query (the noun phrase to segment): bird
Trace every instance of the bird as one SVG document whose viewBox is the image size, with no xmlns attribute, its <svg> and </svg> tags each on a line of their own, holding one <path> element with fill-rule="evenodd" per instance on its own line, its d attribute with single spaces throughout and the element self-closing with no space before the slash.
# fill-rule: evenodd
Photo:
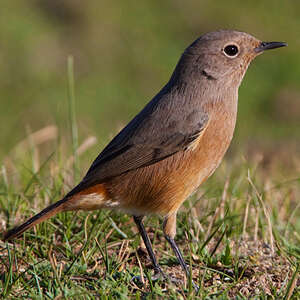
<svg viewBox="0 0 300 300">
<path fill-rule="evenodd" d="M 4 233 L 4 241 L 11 240 L 19 236 L 26 230 L 62 211 L 110 209 L 117 209 L 132 215 L 145 245 L 153 266 L 155 274 L 164 275 L 153 250 L 143 222 L 145 216 L 156 214 L 163 218 L 163 232 L 184 272 L 190 277 L 189 269 L 178 246 L 175 241 L 177 212 L 184 201 L 197 190 L 200 185 L 213 174 L 224 156 L 232 139 L 236 122 L 239 87 L 251 61 L 266 50 L 287 46 L 286 42 L 264 42 L 247 33 L 233 30 L 219 30 L 201 35 L 184 50 L 169 80 L 145 107 L 117 134 L 92 163 L 82 181 L 60 200 L 49 206 L 22 224 Z"/>
</svg>

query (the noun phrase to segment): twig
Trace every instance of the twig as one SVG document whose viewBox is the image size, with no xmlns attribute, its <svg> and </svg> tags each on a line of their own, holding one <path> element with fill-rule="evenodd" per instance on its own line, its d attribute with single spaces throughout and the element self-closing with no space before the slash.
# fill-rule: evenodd
<svg viewBox="0 0 300 300">
<path fill-rule="evenodd" d="M 248 194 L 247 205 L 246 203 L 245 214 L 243 224 L 243 230 L 242 237 L 245 238 L 246 238 L 246 230 L 248 217 L 249 211 L 250 200 L 251 200 L 250 196 Z"/>
<path fill-rule="evenodd" d="M 262 199 L 262 197 L 259 193 L 257 189 L 253 183 L 251 179 L 249 170 L 248 169 L 248 174 L 247 178 L 249 182 L 256 194 L 260 202 L 264 212 L 265 216 L 267 220 L 268 225 L 268 229 L 270 237 L 270 244 L 272 253 L 274 253 L 275 252 L 274 247 L 274 239 L 272 229 L 271 220 L 270 215 L 267 208 Z"/>
</svg>

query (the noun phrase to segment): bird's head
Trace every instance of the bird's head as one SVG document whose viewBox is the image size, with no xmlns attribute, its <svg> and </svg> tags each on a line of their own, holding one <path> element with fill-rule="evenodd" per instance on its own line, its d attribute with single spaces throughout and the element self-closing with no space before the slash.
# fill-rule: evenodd
<svg viewBox="0 0 300 300">
<path fill-rule="evenodd" d="M 222 31 L 211 32 L 203 35 L 193 42 L 184 52 L 178 66 L 178 76 L 181 76 L 186 79 L 191 76 L 196 79 L 201 78 L 212 82 L 216 81 L 226 86 L 239 86 L 244 75 L 251 61 L 257 56 L 267 50 L 285 46 L 287 46 L 287 44 L 283 42 L 263 42 L 252 36 L 243 32 L 228 30 L 220 30 Z"/>
</svg>

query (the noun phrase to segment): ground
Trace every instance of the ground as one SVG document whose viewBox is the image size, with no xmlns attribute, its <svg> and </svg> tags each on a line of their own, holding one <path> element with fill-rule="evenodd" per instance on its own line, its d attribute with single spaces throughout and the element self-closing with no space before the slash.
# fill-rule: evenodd
<svg viewBox="0 0 300 300">
<path fill-rule="evenodd" d="M 131 217 L 120 212 L 102 211 L 91 212 L 63 213 L 25 233 L 21 239 L 7 243 L 0 242 L 0 290 L 4 298 L 11 299 L 21 298 L 72 299 L 150 299 L 154 298 L 187 299 L 296 299 L 300 296 L 299 261 L 299 179 L 282 180 L 271 176 L 278 173 L 277 167 L 261 167 L 253 162 L 245 164 L 239 161 L 225 161 L 214 177 L 184 204 L 178 215 L 176 240 L 192 270 L 193 280 L 201 287 L 197 295 L 190 284 L 190 278 L 186 278 L 164 238 L 161 228 L 161 219 L 154 216 L 147 219 L 145 224 L 157 256 L 164 272 L 170 277 L 179 279 L 177 283 L 160 279 L 154 282 L 151 280 L 152 268 L 143 244 Z M 68 182 L 63 181 L 65 171 L 61 170 L 60 176 L 52 177 L 34 174 L 27 193 L 8 182 L 1 185 L 7 209 L 1 212 L 1 231 L 24 220 L 44 206 L 53 198 L 57 199 L 68 190 Z M 134 276 L 140 276 L 140 281 L 134 280 Z"/>
</svg>

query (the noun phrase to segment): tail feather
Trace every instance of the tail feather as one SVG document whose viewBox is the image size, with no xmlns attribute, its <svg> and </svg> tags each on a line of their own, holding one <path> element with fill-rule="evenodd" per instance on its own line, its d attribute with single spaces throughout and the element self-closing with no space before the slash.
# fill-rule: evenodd
<svg viewBox="0 0 300 300">
<path fill-rule="evenodd" d="M 49 206 L 28 220 L 24 223 L 4 233 L 3 240 L 5 241 L 13 239 L 19 236 L 25 231 L 30 228 L 34 226 L 64 210 L 64 206 L 63 204 L 69 199 L 66 197 L 61 200 Z"/>
</svg>

